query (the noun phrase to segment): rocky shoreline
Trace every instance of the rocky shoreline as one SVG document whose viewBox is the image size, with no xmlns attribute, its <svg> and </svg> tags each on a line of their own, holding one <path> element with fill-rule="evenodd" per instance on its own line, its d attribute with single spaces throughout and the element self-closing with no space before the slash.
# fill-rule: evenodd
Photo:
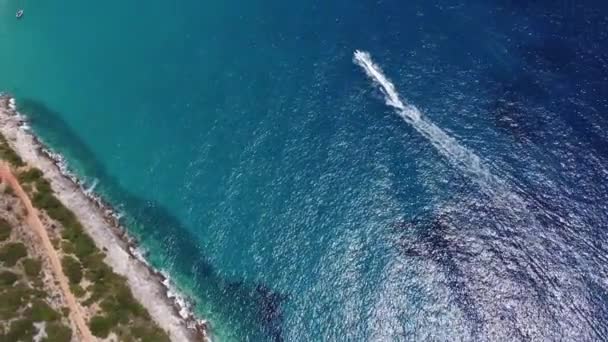
<svg viewBox="0 0 608 342">
<path fill-rule="evenodd" d="M 106 201 L 85 186 L 69 169 L 65 160 L 60 154 L 54 153 L 31 132 L 25 117 L 17 111 L 15 100 L 8 95 L 0 94 L 0 131 L 7 139 L 18 154 L 28 163 L 42 170 L 51 183 L 59 199 L 78 216 L 97 245 L 107 253 L 106 261 L 117 273 L 126 277 L 135 297 L 148 309 L 152 318 L 158 323 L 160 327 L 168 332 L 174 341 L 210 341 L 208 322 L 197 318 L 193 315 L 191 302 L 177 292 L 168 277 L 151 266 L 138 248 L 137 241 L 129 236 L 120 222 L 120 217 Z"/>
</svg>

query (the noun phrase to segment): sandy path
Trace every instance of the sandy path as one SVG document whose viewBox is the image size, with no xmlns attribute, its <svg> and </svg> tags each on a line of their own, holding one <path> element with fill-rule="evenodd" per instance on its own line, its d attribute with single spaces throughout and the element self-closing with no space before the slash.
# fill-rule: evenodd
<svg viewBox="0 0 608 342">
<path fill-rule="evenodd" d="M 74 296 L 70 290 L 68 280 L 63 272 L 58 254 L 52 245 L 45 228 L 39 218 L 37 209 L 34 208 L 29 198 L 10 169 L 6 164 L 2 163 L 0 166 L 0 178 L 7 182 L 11 186 L 26 208 L 28 213 L 27 220 L 28 225 L 36 232 L 50 261 L 55 278 L 59 283 L 62 292 L 70 311 L 69 317 L 77 328 L 79 333 L 79 340 L 89 342 L 95 341 L 86 323 L 80 308 Z"/>
</svg>

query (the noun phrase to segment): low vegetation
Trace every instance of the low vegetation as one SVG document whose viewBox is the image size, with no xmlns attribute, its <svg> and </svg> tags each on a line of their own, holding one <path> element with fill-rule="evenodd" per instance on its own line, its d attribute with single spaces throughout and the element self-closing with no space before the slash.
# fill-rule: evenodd
<svg viewBox="0 0 608 342">
<path fill-rule="evenodd" d="M 24 271 L 27 276 L 31 278 L 35 278 L 39 276 L 41 269 L 42 265 L 40 260 L 29 258 L 27 258 L 22 260 Z"/>
<path fill-rule="evenodd" d="M 21 167 L 25 165 L 25 164 L 21 158 L 9 145 L 5 137 L 0 134 L 0 159 L 4 160 L 16 167 Z"/>
<path fill-rule="evenodd" d="M 32 341 L 36 331 L 33 320 L 28 318 L 21 318 L 11 322 L 9 330 L 3 338 L 7 341 Z"/>
<path fill-rule="evenodd" d="M 5 270 L 0 272 L 0 286 L 12 286 L 18 279 L 18 278 L 17 274 L 7 270 Z"/>
<path fill-rule="evenodd" d="M 0 245 L 0 250 L 3 265 L 0 269 L 0 341 L 31 341 L 38 331 L 34 324 L 38 322 L 47 322 L 46 330 L 47 338 L 43 341 L 52 342 L 67 342 L 71 340 L 72 332 L 67 323 L 67 319 L 51 306 L 48 300 L 49 294 L 43 290 L 41 275 L 41 264 L 40 260 L 29 257 L 27 250 L 21 242 L 11 241 L 2 241 Z"/>
<path fill-rule="evenodd" d="M 39 259 L 28 256 L 28 250 L 21 239 L 25 237 L 9 223 L 8 217 L 14 214 L 10 200 L 0 216 L 0 342 L 32 341 L 38 330 L 35 323 L 46 322 L 46 337 L 40 341 L 53 342 L 69 342 L 72 338 L 72 333 L 67 316 L 63 316 L 54 308 L 51 300 L 52 296 L 45 289 L 42 270 L 42 263 Z M 0 134 L 0 158 L 10 163 L 14 167 L 21 167 L 25 166 L 22 160 L 10 147 L 4 137 Z M 6 186 L 0 196 L 12 197 L 14 193 L 13 188 Z M 46 185 L 42 182 L 37 182 L 36 188 L 44 189 Z"/>
<path fill-rule="evenodd" d="M 82 279 L 83 274 L 82 273 L 82 266 L 78 260 L 71 256 L 64 256 L 61 262 L 63 270 L 69 280 L 71 284 L 79 284 Z"/>
<path fill-rule="evenodd" d="M 17 177 L 20 183 L 27 183 L 34 182 L 40 179 L 42 179 L 43 174 L 42 171 L 36 168 L 32 168 L 18 174 Z"/>
<path fill-rule="evenodd" d="M 28 309 L 31 316 L 34 321 L 55 321 L 61 318 L 61 316 L 58 312 L 53 309 L 45 302 L 39 299 L 32 301 L 32 307 Z"/>
<path fill-rule="evenodd" d="M 10 225 L 5 219 L 1 218 L 0 219 L 0 242 L 3 241 L 7 240 L 10 237 L 12 229 Z"/>
<path fill-rule="evenodd" d="M 71 341 L 72 333 L 70 328 L 62 324 L 56 322 L 52 322 L 48 324 L 47 323 L 46 328 L 47 337 L 46 342 L 67 342 Z"/>
<path fill-rule="evenodd" d="M 71 288 L 75 295 L 82 300 L 83 305 L 89 306 L 95 303 L 99 305 L 100 310 L 89 322 L 91 331 L 95 336 L 104 338 L 113 332 L 126 341 L 169 341 L 167 334 L 154 323 L 145 309 L 133 296 L 125 278 L 115 273 L 104 261 L 105 255 L 97 247 L 75 215 L 56 198 L 49 183 L 42 176 L 42 172 L 36 169 L 30 169 L 19 174 L 20 181 L 32 186 L 32 203 L 61 225 L 61 241 L 55 242 L 55 248 L 60 248 L 65 255 L 62 260 L 62 267 L 71 284 Z M 85 277 L 92 284 L 85 289 L 79 285 Z"/>
<path fill-rule="evenodd" d="M 0 247 L 0 260 L 5 266 L 10 267 L 14 266 L 21 258 L 27 256 L 27 252 L 26 248 L 24 244 L 20 242 L 10 242 Z"/>
<path fill-rule="evenodd" d="M 105 255 L 97 247 L 75 215 L 56 198 L 49 182 L 43 177 L 43 173 L 35 168 L 25 168 L 25 163 L 10 147 L 5 138 L 0 134 L 0 158 L 6 161 L 19 170 L 17 177 L 25 191 L 30 195 L 33 205 L 44 212 L 61 226 L 61 236 L 52 240 L 54 248 L 63 251 L 62 267 L 71 284 L 72 291 L 87 307 L 96 304 L 100 308 L 89 323 L 92 333 L 99 337 L 105 337 L 114 332 L 121 341 L 170 341 L 167 334 L 154 323 L 143 306 L 135 300 L 125 278 L 115 273 L 104 261 Z M 13 269 L 0 271 L 0 341 L 30 341 L 36 333 L 35 322 L 45 321 L 47 337 L 44 341 L 53 342 L 67 342 L 71 340 L 72 330 L 64 324 L 69 314 L 68 308 L 61 308 L 61 313 L 51 307 L 46 300 L 47 294 L 41 290 L 41 261 L 27 257 L 26 247 L 21 242 L 10 242 L 11 228 L 9 223 L 0 218 L 0 261 L 4 267 L 8 267 Z M 81 285 L 84 278 L 91 284 L 84 290 Z M 5 193 L 12 194 L 12 189 L 6 188 Z"/>
</svg>

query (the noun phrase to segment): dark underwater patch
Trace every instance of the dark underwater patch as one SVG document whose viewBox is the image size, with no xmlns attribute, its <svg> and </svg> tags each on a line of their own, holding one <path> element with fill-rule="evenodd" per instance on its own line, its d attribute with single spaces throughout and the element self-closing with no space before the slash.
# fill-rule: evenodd
<svg viewBox="0 0 608 342">
<path fill-rule="evenodd" d="M 415 259 L 425 264 L 436 264 L 443 274 L 443 282 L 453 296 L 451 301 L 463 312 L 471 340 L 551 340 L 562 339 L 593 340 L 605 338 L 608 325 L 603 314 L 606 309 L 606 287 L 596 282 L 585 281 L 580 277 L 590 265 L 601 263 L 601 251 L 590 250 L 581 240 L 594 238 L 574 229 L 560 218 L 561 208 L 548 200 L 538 201 L 538 196 L 526 198 L 526 214 L 514 212 L 502 202 L 480 196 L 472 196 L 462 200 L 450 210 L 398 222 L 391 229 L 395 237 L 395 246 L 404 259 Z M 606 267 L 596 268 L 598 276 L 606 272 Z M 570 241 L 576 233 L 575 245 Z M 582 252 L 573 255 L 573 250 Z M 529 214 L 530 218 L 521 217 Z"/>
<path fill-rule="evenodd" d="M 469 295 L 466 283 L 464 282 L 465 276 L 455 258 L 459 258 L 459 253 L 467 253 L 466 249 L 461 248 L 450 232 L 451 228 L 447 221 L 450 217 L 444 216 L 430 218 L 415 218 L 410 221 L 403 220 L 394 229 L 400 236 L 397 243 L 399 252 L 403 255 L 410 258 L 417 258 L 438 264 L 446 275 L 448 287 L 452 290 L 456 304 L 463 312 L 470 330 L 471 338 L 478 338 L 480 326 L 482 322 L 475 305 Z"/>
</svg>

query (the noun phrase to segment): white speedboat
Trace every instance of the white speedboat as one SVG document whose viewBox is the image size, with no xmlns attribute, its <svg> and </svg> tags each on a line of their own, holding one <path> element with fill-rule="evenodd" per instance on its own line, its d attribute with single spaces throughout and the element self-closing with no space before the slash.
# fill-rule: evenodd
<svg viewBox="0 0 608 342">
<path fill-rule="evenodd" d="M 16 18 L 19 19 L 23 16 L 24 11 L 21 9 L 17 11 L 16 14 Z"/>
</svg>

